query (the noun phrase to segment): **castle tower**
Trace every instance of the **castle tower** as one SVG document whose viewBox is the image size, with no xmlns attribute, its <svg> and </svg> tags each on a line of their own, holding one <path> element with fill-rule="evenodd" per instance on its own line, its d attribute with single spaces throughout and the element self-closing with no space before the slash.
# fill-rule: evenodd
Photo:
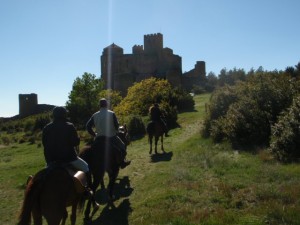
<svg viewBox="0 0 300 225">
<path fill-rule="evenodd" d="M 205 62 L 203 61 L 197 61 L 195 67 L 195 68 L 201 75 L 206 73 L 205 70 Z"/>
<path fill-rule="evenodd" d="M 121 63 L 123 54 L 123 48 L 122 48 L 117 45 L 113 43 L 109 46 L 105 48 L 104 49 L 101 58 L 101 75 L 104 80 L 107 89 L 114 89 L 114 80 L 113 76 L 121 70 Z"/>
<path fill-rule="evenodd" d="M 162 50 L 163 48 L 163 35 L 160 33 L 156 33 L 158 34 L 154 34 L 144 35 L 144 49 L 145 53 L 156 53 Z"/>
<path fill-rule="evenodd" d="M 142 54 L 144 50 L 143 51 L 143 46 L 141 45 L 134 45 L 132 48 L 132 53 L 135 54 Z"/>
<path fill-rule="evenodd" d="M 30 94 L 19 94 L 19 116 L 21 117 L 25 117 L 34 114 L 36 110 L 37 104 L 38 106 L 38 101 L 37 94 L 32 93 Z"/>
</svg>

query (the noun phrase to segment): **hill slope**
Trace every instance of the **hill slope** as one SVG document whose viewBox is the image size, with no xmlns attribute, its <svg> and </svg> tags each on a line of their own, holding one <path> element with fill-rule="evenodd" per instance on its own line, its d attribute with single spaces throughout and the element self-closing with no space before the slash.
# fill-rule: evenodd
<svg viewBox="0 0 300 225">
<path fill-rule="evenodd" d="M 300 168 L 299 164 L 283 165 L 279 164 L 271 158 L 269 154 L 261 150 L 255 155 L 231 149 L 228 144 L 213 144 L 210 140 L 202 139 L 199 133 L 205 110 L 205 105 L 210 95 L 195 96 L 196 106 L 196 111 L 179 114 L 178 121 L 181 127 L 170 131 L 170 137 L 164 138 L 164 144 L 167 154 L 160 154 L 152 157 L 148 154 L 149 148 L 147 137 L 133 142 L 128 148 L 128 159 L 132 159 L 132 164 L 127 168 L 121 171 L 117 181 L 115 193 L 116 195 L 115 208 L 106 207 L 106 196 L 104 192 L 99 190 L 96 197 L 102 204 L 101 210 L 95 216 L 93 224 L 111 224 L 115 225 L 140 224 L 176 225 L 209 224 L 299 224 L 300 218 L 300 206 L 299 202 L 300 192 Z M 32 174 L 44 166 L 42 148 L 34 145 L 23 144 L 0 149 L 0 200 L 0 224 L 15 224 L 17 211 L 23 198 L 23 188 L 28 174 Z M 78 224 L 82 224 L 82 217 L 78 215 Z"/>
</svg>

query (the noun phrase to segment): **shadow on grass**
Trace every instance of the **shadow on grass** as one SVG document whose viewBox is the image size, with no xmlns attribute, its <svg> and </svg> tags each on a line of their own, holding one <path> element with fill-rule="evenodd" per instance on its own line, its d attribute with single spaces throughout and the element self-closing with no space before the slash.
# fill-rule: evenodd
<svg viewBox="0 0 300 225">
<path fill-rule="evenodd" d="M 128 176 L 125 176 L 121 178 L 117 178 L 114 188 L 114 198 L 113 200 L 115 201 L 121 198 L 125 198 L 130 196 L 133 191 L 133 189 L 130 185 L 130 181 Z M 96 199 L 98 203 L 102 205 L 107 204 L 110 202 L 108 196 L 107 189 L 101 189 L 96 192 Z"/>
<path fill-rule="evenodd" d="M 173 153 L 174 152 L 166 152 L 164 153 L 159 153 L 151 155 L 151 162 L 156 163 L 156 162 L 165 161 L 170 161 L 172 159 Z"/>
<path fill-rule="evenodd" d="M 129 225 L 128 218 L 129 215 L 132 211 L 131 205 L 129 199 L 125 199 L 119 204 L 121 205 L 116 206 L 113 204 L 108 204 L 103 208 L 101 213 L 100 216 L 91 223 L 93 225 Z"/>
<path fill-rule="evenodd" d="M 107 193 L 107 189 L 101 189 L 96 192 L 96 199 L 101 206 L 99 211 L 101 211 L 100 216 L 92 221 L 92 222 L 88 224 L 95 225 L 128 225 L 128 216 L 132 210 L 129 199 L 126 197 L 129 197 L 133 191 L 133 189 L 130 185 L 130 180 L 128 176 L 126 176 L 117 179 L 115 184 L 114 191 L 114 197 L 113 201 L 118 200 L 122 198 L 125 198 L 117 207 L 114 202 L 109 201 L 108 195 Z M 103 209 L 103 205 L 105 205 Z"/>
</svg>

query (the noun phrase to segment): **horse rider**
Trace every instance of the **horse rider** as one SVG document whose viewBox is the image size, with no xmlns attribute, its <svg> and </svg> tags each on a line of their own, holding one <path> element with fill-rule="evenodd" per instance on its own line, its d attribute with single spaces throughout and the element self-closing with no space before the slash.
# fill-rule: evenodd
<svg viewBox="0 0 300 225">
<path fill-rule="evenodd" d="M 159 104 L 158 103 L 154 103 L 149 109 L 150 118 L 153 122 L 157 122 L 161 124 L 163 128 L 163 129 L 166 137 L 170 136 L 168 134 L 168 130 L 165 120 L 164 122 L 164 117 L 162 112 L 161 111 L 159 107 Z"/>
<path fill-rule="evenodd" d="M 80 141 L 76 130 L 73 124 L 67 120 L 67 110 L 63 107 L 55 107 L 53 110 L 53 122 L 49 123 L 43 128 L 42 137 L 42 141 L 44 148 L 44 154 L 47 165 L 47 168 L 54 166 L 58 163 L 61 163 L 65 165 L 70 165 L 77 170 L 83 171 L 87 177 L 87 181 L 88 185 L 85 193 L 90 200 L 93 202 L 94 212 L 99 208 L 99 204 L 95 200 L 94 194 L 91 190 L 91 176 L 88 165 L 84 160 L 77 156 L 76 149 L 78 148 Z"/>
<path fill-rule="evenodd" d="M 122 169 L 128 166 L 132 161 L 126 161 L 126 146 L 124 143 L 117 135 L 119 127 L 119 123 L 117 118 L 114 112 L 108 109 L 108 103 L 106 99 L 102 98 L 99 102 L 100 110 L 94 113 L 91 117 L 87 123 L 86 128 L 89 134 L 95 138 L 94 146 L 95 145 L 97 149 L 103 139 L 108 141 L 109 147 L 110 145 L 110 150 L 116 149 L 118 151 L 113 151 L 114 155 L 117 160 L 117 162 Z M 94 126 L 95 132 L 93 129 Z"/>
</svg>

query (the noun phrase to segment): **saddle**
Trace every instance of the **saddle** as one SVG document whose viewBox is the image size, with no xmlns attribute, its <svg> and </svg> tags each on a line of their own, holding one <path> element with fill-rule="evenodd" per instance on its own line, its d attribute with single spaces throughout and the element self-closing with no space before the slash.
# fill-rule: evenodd
<svg viewBox="0 0 300 225">
<path fill-rule="evenodd" d="M 71 168 L 69 168 L 67 167 L 66 169 L 70 176 L 72 176 L 74 183 L 76 192 L 81 194 L 85 192 L 86 191 L 86 187 L 88 186 L 86 174 L 84 172 L 80 171 L 76 171 Z"/>
<path fill-rule="evenodd" d="M 57 168 L 64 169 L 72 178 L 74 183 L 75 189 L 77 193 L 81 194 L 85 192 L 88 185 L 87 181 L 87 177 L 85 173 L 81 171 L 78 171 L 74 170 L 74 168 L 69 165 L 53 165 L 49 168 L 47 168 L 39 172 L 38 174 L 41 175 L 40 179 L 45 179 L 49 173 L 53 170 Z M 28 185 L 34 178 L 34 176 L 30 175 L 27 180 L 26 184 Z"/>
</svg>

